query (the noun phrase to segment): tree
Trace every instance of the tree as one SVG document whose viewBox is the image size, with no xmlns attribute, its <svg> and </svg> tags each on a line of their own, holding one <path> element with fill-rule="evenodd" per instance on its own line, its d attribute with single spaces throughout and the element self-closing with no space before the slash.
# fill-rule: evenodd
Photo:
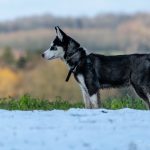
<svg viewBox="0 0 150 150">
<path fill-rule="evenodd" d="M 7 64 L 11 64 L 14 63 L 15 60 L 14 59 L 13 52 L 12 54 L 12 50 L 8 45 L 6 48 L 5 46 L 4 52 L 2 56 L 2 58 Z"/>
</svg>

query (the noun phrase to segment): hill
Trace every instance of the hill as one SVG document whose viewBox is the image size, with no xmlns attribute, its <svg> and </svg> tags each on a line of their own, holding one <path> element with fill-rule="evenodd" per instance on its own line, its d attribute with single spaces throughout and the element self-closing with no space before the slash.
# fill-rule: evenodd
<svg viewBox="0 0 150 150">
<path fill-rule="evenodd" d="M 51 15 L 35 16 L 23 18 L 19 18 L 15 20 L 11 21 L 1 22 L 0 25 L 0 48 L 4 48 L 5 46 L 9 46 L 15 48 L 26 50 L 26 49 L 31 50 L 44 49 L 48 47 L 51 41 L 55 35 L 54 26 L 58 25 L 62 28 L 70 35 L 80 42 L 83 46 L 92 51 L 102 52 L 106 53 L 115 52 L 127 53 L 140 52 L 149 52 L 150 46 L 150 14 L 146 14 L 138 13 L 140 14 L 128 15 L 124 14 L 118 15 L 110 14 L 98 15 L 92 18 L 85 17 L 75 18 L 63 18 L 55 17 Z"/>
<path fill-rule="evenodd" d="M 150 14 L 139 13 L 139 14 L 130 15 L 124 14 L 116 15 L 118 14 L 104 14 L 100 15 L 100 14 L 94 17 L 81 17 L 75 18 L 69 17 L 63 18 L 59 17 L 55 17 L 51 15 L 47 14 L 39 16 L 35 16 L 20 18 L 18 18 L 12 21 L 8 21 L 2 22 L 0 24 L 0 32 L 12 32 L 20 30 L 29 30 L 43 28 L 52 28 L 57 25 L 61 26 L 63 28 L 74 28 L 79 29 L 84 28 L 104 28 L 115 29 L 122 25 L 123 24 L 130 22 L 138 22 L 143 24 L 143 26 L 145 26 L 150 27 Z"/>
</svg>

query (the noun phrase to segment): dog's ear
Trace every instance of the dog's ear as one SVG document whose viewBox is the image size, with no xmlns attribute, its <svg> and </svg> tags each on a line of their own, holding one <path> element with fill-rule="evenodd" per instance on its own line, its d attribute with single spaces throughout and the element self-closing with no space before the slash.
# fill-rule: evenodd
<svg viewBox="0 0 150 150">
<path fill-rule="evenodd" d="M 56 33 L 57 35 L 60 40 L 63 41 L 64 36 L 66 36 L 66 34 L 57 26 L 55 27 Z"/>
</svg>

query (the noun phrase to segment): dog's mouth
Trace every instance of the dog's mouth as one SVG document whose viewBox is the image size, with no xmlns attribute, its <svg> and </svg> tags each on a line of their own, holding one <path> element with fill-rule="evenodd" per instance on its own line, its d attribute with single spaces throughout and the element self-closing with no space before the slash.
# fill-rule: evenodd
<svg viewBox="0 0 150 150">
<path fill-rule="evenodd" d="M 47 59 L 50 60 L 57 58 L 54 56 L 50 58 Z"/>
</svg>

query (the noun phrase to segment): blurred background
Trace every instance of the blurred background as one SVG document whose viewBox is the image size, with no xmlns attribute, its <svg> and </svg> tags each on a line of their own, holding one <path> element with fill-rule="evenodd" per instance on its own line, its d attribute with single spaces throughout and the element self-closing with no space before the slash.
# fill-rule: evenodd
<svg viewBox="0 0 150 150">
<path fill-rule="evenodd" d="M 59 60 L 49 61 L 44 60 L 40 57 L 42 52 L 49 47 L 50 43 L 55 38 L 55 33 L 54 26 L 59 26 L 72 37 L 81 43 L 82 46 L 87 48 L 91 52 L 108 55 L 114 55 L 136 53 L 150 53 L 150 1 L 146 0 L 139 1 L 135 0 L 118 0 L 120 1 L 112 0 L 81 0 L 72 1 L 66 0 L 10 0 L 0 0 L 0 96 L 1 98 L 10 96 L 17 97 L 27 93 L 34 97 L 50 99 L 51 101 L 57 97 L 62 97 L 62 99 L 71 101 L 72 102 L 81 100 L 82 98 L 79 87 L 72 77 L 70 81 L 66 84 L 65 79 L 68 72 L 67 68 L 64 63 Z M 103 100 L 110 97 L 134 96 L 132 88 L 124 88 L 122 89 L 113 89 L 103 90 L 101 96 Z"/>
</svg>

